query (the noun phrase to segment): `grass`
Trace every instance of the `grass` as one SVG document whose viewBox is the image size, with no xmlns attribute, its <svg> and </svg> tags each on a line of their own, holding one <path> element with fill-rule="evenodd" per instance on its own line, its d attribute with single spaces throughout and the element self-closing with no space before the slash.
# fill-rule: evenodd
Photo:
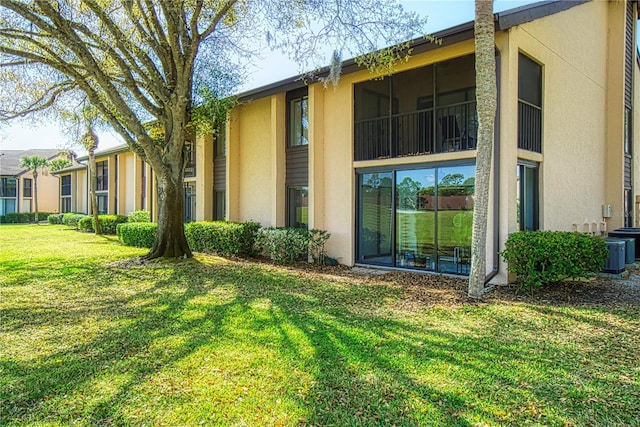
<svg viewBox="0 0 640 427">
<path fill-rule="evenodd" d="M 17 426 L 99 425 L 360 426 L 524 426 L 640 426 L 640 308 L 634 305 L 616 308 L 504 302 L 423 305 L 407 303 L 403 287 L 381 279 L 352 278 L 330 272 L 316 274 L 251 262 L 237 262 L 201 255 L 184 262 L 142 265 L 127 261 L 145 251 L 119 245 L 115 239 L 74 232 L 61 226 L 2 225 L 0 235 L 0 425 Z"/>
</svg>

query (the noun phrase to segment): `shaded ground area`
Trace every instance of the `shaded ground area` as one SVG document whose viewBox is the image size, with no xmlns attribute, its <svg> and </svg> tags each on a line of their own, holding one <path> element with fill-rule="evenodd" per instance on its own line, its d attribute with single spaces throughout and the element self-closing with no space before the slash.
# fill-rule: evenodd
<svg viewBox="0 0 640 427">
<path fill-rule="evenodd" d="M 624 278 L 596 277 L 587 280 L 565 281 L 552 284 L 530 291 L 521 288 L 514 284 L 495 286 L 485 294 L 484 302 L 501 302 L 508 303 L 519 302 L 531 304 L 542 304 L 568 306 L 589 306 L 593 307 L 640 306 L 640 265 L 629 269 L 629 275 Z M 343 266 L 329 267 L 320 267 L 309 264 L 299 264 L 291 268 L 310 278 L 320 278 L 325 279 L 333 277 L 342 280 L 351 280 L 355 283 L 386 283 L 403 291 L 401 304 L 406 308 L 424 306 L 458 306 L 477 302 L 467 297 L 468 279 L 434 274 L 425 274 L 400 271 L 388 271 L 364 268 L 351 268 Z"/>
</svg>

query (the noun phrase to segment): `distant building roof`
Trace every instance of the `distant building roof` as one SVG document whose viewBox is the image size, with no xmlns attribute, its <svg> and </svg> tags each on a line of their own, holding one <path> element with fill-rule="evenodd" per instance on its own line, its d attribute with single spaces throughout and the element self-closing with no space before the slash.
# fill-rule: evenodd
<svg viewBox="0 0 640 427">
<path fill-rule="evenodd" d="M 44 158 L 50 160 L 56 157 L 60 154 L 61 150 L 57 149 L 31 149 L 27 150 L 0 150 L 0 175 L 9 176 L 16 176 L 26 171 L 19 166 L 21 158 L 27 156 L 39 156 Z"/>
<path fill-rule="evenodd" d="M 116 154 L 124 152 L 131 151 L 127 144 L 122 144 L 117 146 L 103 150 L 95 151 L 95 156 L 98 157 L 114 154 Z M 79 157 L 78 156 L 77 161 L 87 161 L 89 158 L 88 154 L 83 156 Z"/>
<path fill-rule="evenodd" d="M 49 172 L 53 175 L 60 175 L 62 174 L 80 170 L 84 170 L 88 167 L 86 166 L 88 165 L 79 163 L 56 171 L 54 171 Z"/>
</svg>

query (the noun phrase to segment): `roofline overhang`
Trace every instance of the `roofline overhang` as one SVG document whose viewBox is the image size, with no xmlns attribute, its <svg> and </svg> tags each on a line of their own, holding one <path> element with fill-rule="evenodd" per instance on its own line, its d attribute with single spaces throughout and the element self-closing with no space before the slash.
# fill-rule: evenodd
<svg viewBox="0 0 640 427">
<path fill-rule="evenodd" d="M 567 10 L 571 8 L 592 1 L 590 0 L 577 0 L 571 1 L 556 0 L 552 1 L 541 1 L 494 14 L 496 32 L 501 31 L 547 16 Z M 412 55 L 423 53 L 474 38 L 474 21 L 463 23 L 432 34 L 428 37 L 420 37 L 409 41 L 409 47 L 412 51 Z M 236 95 L 239 102 L 247 102 L 268 96 L 301 88 L 328 76 L 330 67 L 324 67 L 313 73 L 304 73 L 263 86 L 240 93 Z M 342 67 L 342 74 L 348 74 L 364 69 L 356 64 L 354 57 L 343 62 Z M 437 43 L 432 41 L 437 39 Z"/>
<path fill-rule="evenodd" d="M 95 158 L 100 157 L 132 151 L 127 144 L 123 144 L 107 149 L 100 151 L 95 151 Z M 88 154 L 83 156 L 77 158 L 77 162 L 87 161 L 89 158 Z"/>
</svg>

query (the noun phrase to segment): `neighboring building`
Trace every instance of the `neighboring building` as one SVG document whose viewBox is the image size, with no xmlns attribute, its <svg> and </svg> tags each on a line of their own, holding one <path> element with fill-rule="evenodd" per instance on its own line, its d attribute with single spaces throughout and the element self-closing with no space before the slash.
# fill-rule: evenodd
<svg viewBox="0 0 640 427">
<path fill-rule="evenodd" d="M 32 149 L 28 150 L 0 150 L 0 215 L 16 212 L 30 212 L 35 211 L 35 191 L 33 174 L 20 167 L 20 158 L 27 156 L 41 156 L 49 161 L 59 158 L 67 158 L 74 163 L 74 154 L 68 154 L 57 149 Z M 59 211 L 58 200 L 58 191 L 59 183 L 57 177 L 50 173 L 46 167 L 38 172 L 38 211 L 53 213 Z"/>
<path fill-rule="evenodd" d="M 332 233 L 326 251 L 345 265 L 357 264 L 468 275 L 471 233 L 477 132 L 473 22 L 433 34 L 438 44 L 422 38 L 411 41 L 412 57 L 390 76 L 376 76 L 347 60 L 336 88 L 299 76 L 240 94 L 240 102 L 217 137 L 203 136 L 188 139 L 188 163 L 185 175 L 185 220 L 208 220 L 257 221 L 266 226 L 291 226 L 323 229 Z M 638 16 L 638 1 L 569 1 L 543 2 L 496 14 L 496 56 L 499 92 L 487 253 L 494 254 L 486 272 L 504 283 L 507 271 L 497 256 L 509 234 L 518 230 L 576 230 L 600 234 L 617 227 L 638 225 L 640 206 L 640 169 L 637 154 L 640 121 L 636 110 L 640 102 L 640 80 L 635 39 Z M 141 208 L 153 209 L 151 171 L 123 147 L 99 153 L 103 198 L 101 211 L 124 213 Z"/>
<path fill-rule="evenodd" d="M 98 210 L 100 214 L 115 214 L 126 215 L 136 210 L 148 210 L 155 213 L 153 175 L 150 167 L 124 145 L 120 145 L 109 149 L 96 151 L 96 190 Z M 61 182 L 60 196 L 61 212 L 72 212 L 91 213 L 89 197 L 89 178 L 88 156 L 78 157 L 79 166 L 64 169 L 56 172 Z"/>
</svg>

